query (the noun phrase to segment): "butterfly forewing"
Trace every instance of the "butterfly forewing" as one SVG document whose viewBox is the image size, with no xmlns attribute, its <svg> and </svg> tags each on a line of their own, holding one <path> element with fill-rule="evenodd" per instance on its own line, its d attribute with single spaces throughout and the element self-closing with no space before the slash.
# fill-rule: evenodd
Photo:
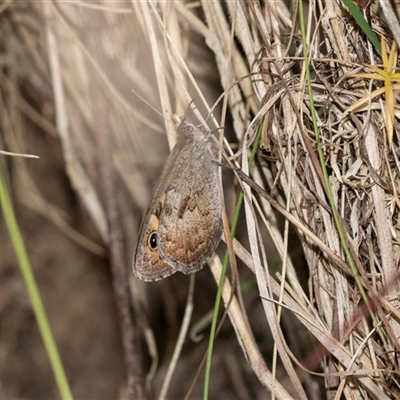
<svg viewBox="0 0 400 400">
<path fill-rule="evenodd" d="M 219 188 L 217 164 L 212 159 L 212 153 L 205 148 L 209 144 L 205 141 L 200 141 L 186 146 L 181 150 L 180 159 L 173 172 L 178 175 L 172 181 L 167 193 L 160 217 L 158 230 L 159 250 L 162 258 L 181 272 L 190 273 L 200 269 L 213 253 L 219 242 L 221 235 L 221 196 Z M 176 181 L 186 183 L 183 185 L 174 185 Z M 197 166 L 201 165 L 201 169 Z"/>
</svg>

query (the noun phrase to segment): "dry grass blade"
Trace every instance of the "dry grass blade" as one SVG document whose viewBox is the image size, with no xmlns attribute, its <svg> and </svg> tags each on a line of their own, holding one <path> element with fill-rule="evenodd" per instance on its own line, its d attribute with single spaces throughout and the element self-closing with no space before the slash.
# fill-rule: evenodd
<svg viewBox="0 0 400 400">
<path fill-rule="evenodd" d="M 90 212 L 105 243 L 108 243 L 108 239 L 106 218 L 98 196 L 78 157 L 74 150 L 69 129 L 69 121 L 66 108 L 65 92 L 62 79 L 58 45 L 52 26 L 53 22 L 52 7 L 51 3 L 44 3 L 44 10 L 48 48 L 49 50 L 49 61 L 55 100 L 57 130 L 63 144 L 63 148 L 65 153 L 66 169 L 77 192 L 81 196 L 83 201 Z"/>
<path fill-rule="evenodd" d="M 259 379 L 271 392 L 275 392 L 276 399 L 291 399 L 292 397 L 282 385 L 278 382 L 277 382 L 268 369 L 260 353 L 256 343 L 247 323 L 246 319 L 243 315 L 236 298 L 231 299 L 232 289 L 228 281 L 226 281 L 223 290 L 223 297 L 225 304 L 229 304 L 228 314 L 231 320 L 241 345 L 254 371 Z M 212 271 L 216 282 L 219 282 L 220 278 L 221 265 L 215 266 L 216 260 L 210 263 L 210 265 Z"/>
</svg>

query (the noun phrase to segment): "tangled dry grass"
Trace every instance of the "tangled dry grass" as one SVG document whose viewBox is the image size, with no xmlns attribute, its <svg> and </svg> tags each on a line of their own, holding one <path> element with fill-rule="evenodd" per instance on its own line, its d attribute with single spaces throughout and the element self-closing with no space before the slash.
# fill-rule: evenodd
<svg viewBox="0 0 400 400">
<path fill-rule="evenodd" d="M 292 10 L 283 2 L 234 1 L 222 2 L 104 2 L 4 3 L 2 13 L 3 52 L 13 63 L 1 71 L 3 145 L 11 152 L 24 153 L 23 138 L 15 139 L 6 110 L 16 107 L 49 134 L 59 136 L 70 181 L 94 222 L 105 244 L 116 245 L 109 236 L 110 210 L 102 200 L 114 192 L 104 184 L 108 162 L 116 172 L 114 201 L 121 217 L 123 241 L 134 244 L 142 212 L 146 207 L 157 173 L 167 153 L 159 137 L 166 132 L 171 146 L 174 140 L 173 113 L 183 115 L 194 98 L 196 116 L 201 122 L 213 107 L 210 130 L 226 126 L 223 153 L 232 165 L 245 196 L 245 221 L 240 229 L 247 231 L 248 250 L 237 241 L 232 242 L 236 255 L 253 271 L 265 316 L 262 322 L 273 338 L 273 358 L 265 359 L 246 319 L 246 310 L 225 282 L 223 301 L 230 304 L 227 312 L 245 356 L 236 363 L 248 362 L 258 380 L 275 398 L 386 399 L 399 397 L 398 362 L 400 327 L 399 300 L 399 136 L 396 76 L 392 67 L 397 65 L 398 20 L 392 10 L 368 4 L 361 9 L 384 47 L 379 50 L 371 44 L 343 3 L 323 0 L 304 4 L 305 35 L 302 39 L 300 19 L 301 3 L 292 3 Z M 300 321 L 310 337 L 297 346 L 313 346 L 305 359 L 296 359 L 287 336 L 282 330 L 282 310 L 288 310 L 292 320 Z M 306 285 L 293 264 L 292 228 L 297 232 L 307 265 L 308 280 Z M 24 99 L 22 89 L 25 81 L 42 97 L 52 100 L 48 110 L 34 111 Z M 56 213 L 49 215 L 65 232 L 91 251 L 101 253 L 102 248 L 77 234 Z M 29 172 L 21 166 L 30 206 L 40 212 L 42 200 L 29 180 Z M 133 303 L 147 302 L 153 287 L 132 280 Z M 268 272 L 267 240 L 271 240 L 282 262 L 279 273 Z M 228 219 L 237 196 L 236 187 L 230 183 L 225 189 Z M 383 86 L 373 73 L 372 65 L 390 69 Z M 255 168 L 248 172 L 249 152 L 259 139 Z M 217 283 L 221 273 L 221 264 L 216 256 L 210 264 Z M 126 266 L 130 264 L 131 247 L 124 253 Z M 158 116 L 145 102 L 162 112 L 164 119 Z M 252 181 L 234 169 L 240 168 Z M 55 126 L 49 120 L 54 114 Z"/>
</svg>

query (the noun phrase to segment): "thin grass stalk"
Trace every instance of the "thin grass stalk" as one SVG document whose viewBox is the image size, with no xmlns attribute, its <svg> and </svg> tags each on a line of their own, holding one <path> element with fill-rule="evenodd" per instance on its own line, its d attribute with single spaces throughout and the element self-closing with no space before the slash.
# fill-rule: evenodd
<svg viewBox="0 0 400 400">
<path fill-rule="evenodd" d="M 63 400 L 73 400 L 73 398 L 65 371 L 51 329 L 40 294 L 25 247 L 24 243 L 15 215 L 8 193 L 2 171 L 0 168 L 0 203 L 12 243 L 17 257 L 21 272 L 25 282 L 26 287 L 32 307 L 45 347 L 58 389 Z"/>
</svg>

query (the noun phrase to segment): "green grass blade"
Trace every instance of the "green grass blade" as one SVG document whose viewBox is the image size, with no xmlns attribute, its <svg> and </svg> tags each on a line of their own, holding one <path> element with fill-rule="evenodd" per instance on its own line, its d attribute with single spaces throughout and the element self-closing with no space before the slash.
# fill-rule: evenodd
<svg viewBox="0 0 400 400">
<path fill-rule="evenodd" d="M 0 168 L 0 202 L 1 206 L 9 233 L 18 261 L 27 289 L 34 313 L 40 330 L 56 381 L 60 393 L 63 400 L 68 400 L 73 399 L 72 395 L 59 355 L 43 305 L 24 244 L 15 216 L 7 190 L 4 178 Z"/>
<path fill-rule="evenodd" d="M 204 400 L 208 400 L 209 387 L 211 371 L 211 367 L 212 355 L 219 312 L 222 296 L 223 285 L 225 280 L 227 268 L 229 260 L 228 250 L 225 254 L 220 280 L 216 297 L 215 302 L 212 321 L 210 330 L 210 334 L 205 371 L 205 376 L 203 396 Z M 243 203 L 244 197 L 243 192 L 240 192 L 235 210 L 230 234 L 232 238 L 236 231 L 240 213 Z M 249 170 L 250 170 L 254 162 L 257 151 L 258 150 L 261 137 L 261 129 L 259 129 L 249 160 Z"/>
<path fill-rule="evenodd" d="M 353 0 L 342 0 L 343 4 L 345 4 L 349 11 L 352 16 L 362 30 L 378 52 L 381 53 L 381 46 L 379 41 L 362 13 Z"/>
<path fill-rule="evenodd" d="M 317 145 L 317 150 L 327 192 L 327 195 L 332 214 L 337 230 L 343 250 L 349 263 L 360 294 L 366 305 L 373 321 L 375 327 L 382 341 L 385 345 L 387 344 L 385 336 L 368 300 L 368 296 L 363 285 L 356 265 L 347 242 L 347 240 L 334 199 L 326 166 L 326 162 L 320 138 L 317 120 L 317 113 L 315 108 L 313 92 L 311 81 L 311 73 L 309 64 L 307 38 L 303 7 L 303 0 L 299 0 L 299 10 L 300 26 L 304 55 L 304 61 L 306 68 L 306 79 L 310 104 L 310 108 L 314 132 Z"/>
</svg>

